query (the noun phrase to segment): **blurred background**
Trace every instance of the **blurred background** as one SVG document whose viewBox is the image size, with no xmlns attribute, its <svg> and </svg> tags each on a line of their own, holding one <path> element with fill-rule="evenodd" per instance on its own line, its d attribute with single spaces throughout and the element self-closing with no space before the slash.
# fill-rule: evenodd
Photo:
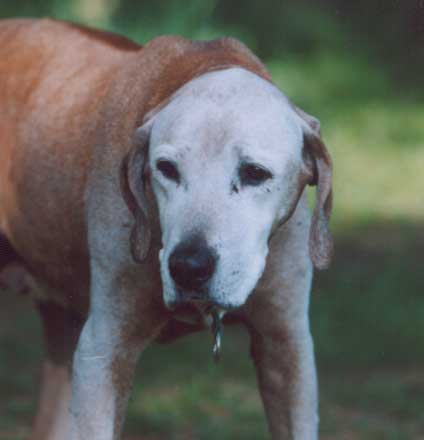
<svg viewBox="0 0 424 440">
<path fill-rule="evenodd" d="M 424 99 L 424 0 L 285 0 L 191 0 L 179 1 L 143 0 L 0 0 L 0 17 L 31 16 L 51 16 L 117 31 L 143 43 L 160 34 L 178 34 L 197 39 L 209 39 L 229 34 L 241 39 L 265 61 L 277 85 L 298 105 L 321 120 L 324 136 L 334 160 L 334 179 L 335 205 L 332 223 L 336 246 L 336 257 L 330 270 L 316 274 L 311 304 L 311 316 L 320 382 L 322 439 L 424 439 Z M 212 340 L 208 333 L 191 336 L 172 345 L 150 347 L 140 364 L 126 427 L 126 440 L 158 440 L 267 439 L 268 435 L 252 367 L 248 359 L 248 340 L 243 329 L 227 328 L 223 342 L 223 360 L 218 366 L 213 364 L 211 354 Z M 0 440 L 20 440 L 26 437 L 35 408 L 42 353 L 40 326 L 28 298 L 1 291 L 0 322 Z"/>
</svg>

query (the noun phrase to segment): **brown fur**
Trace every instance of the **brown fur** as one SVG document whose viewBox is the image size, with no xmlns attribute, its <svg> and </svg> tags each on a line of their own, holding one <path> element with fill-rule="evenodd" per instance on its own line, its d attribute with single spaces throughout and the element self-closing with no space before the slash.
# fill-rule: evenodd
<svg viewBox="0 0 424 440">
<path fill-rule="evenodd" d="M 89 171 L 92 166 L 92 148 L 96 145 L 104 145 L 114 150 L 110 155 L 112 161 L 123 158 L 130 148 L 132 134 L 148 112 L 158 106 L 190 79 L 203 73 L 235 65 L 244 67 L 269 80 L 269 75 L 258 59 L 240 43 L 230 38 L 208 42 L 195 42 L 178 37 L 160 37 L 151 41 L 143 48 L 125 38 L 67 23 L 47 19 L 43 20 L 7 20 L 0 23 L 0 106 L 2 117 L 0 121 L 0 229 L 32 273 L 59 292 L 63 292 L 68 305 L 83 314 L 87 313 L 89 277 L 84 195 Z M 116 164 L 108 162 L 103 165 L 113 170 Z"/>
</svg>

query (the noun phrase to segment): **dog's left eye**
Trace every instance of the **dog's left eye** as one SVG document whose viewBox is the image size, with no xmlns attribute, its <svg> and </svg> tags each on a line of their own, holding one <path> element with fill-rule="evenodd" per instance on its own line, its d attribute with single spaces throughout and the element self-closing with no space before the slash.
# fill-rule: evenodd
<svg viewBox="0 0 424 440">
<path fill-rule="evenodd" d="M 272 173 L 266 169 L 261 166 L 254 164 L 248 163 L 244 163 L 246 164 L 242 164 L 239 170 L 239 174 L 242 185 L 246 185 L 257 186 L 263 183 L 267 180 L 272 178 Z"/>
</svg>

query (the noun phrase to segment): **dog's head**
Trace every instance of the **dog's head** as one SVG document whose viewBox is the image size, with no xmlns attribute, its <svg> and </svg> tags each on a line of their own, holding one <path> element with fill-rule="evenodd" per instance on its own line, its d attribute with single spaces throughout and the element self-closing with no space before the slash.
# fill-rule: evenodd
<svg viewBox="0 0 424 440">
<path fill-rule="evenodd" d="M 322 268 L 328 266 L 331 256 L 332 246 L 327 224 L 331 209 L 331 162 L 329 154 L 320 138 L 318 121 L 292 105 L 275 86 L 249 71 L 238 68 L 207 73 L 187 83 L 160 109 L 149 115 L 144 125 L 137 130 L 137 144 L 124 161 L 122 169 L 122 187 L 125 198 L 136 219 L 132 240 L 133 257 L 142 261 L 149 247 L 148 209 L 144 191 L 147 178 L 152 188 L 158 207 L 162 237 L 162 248 L 159 254 L 165 304 L 171 307 L 184 301 L 202 301 L 224 308 L 234 308 L 243 305 L 263 272 L 268 251 L 268 242 L 273 231 L 290 217 L 306 185 L 317 185 L 317 194 L 309 238 L 310 255 L 315 267 Z"/>
</svg>

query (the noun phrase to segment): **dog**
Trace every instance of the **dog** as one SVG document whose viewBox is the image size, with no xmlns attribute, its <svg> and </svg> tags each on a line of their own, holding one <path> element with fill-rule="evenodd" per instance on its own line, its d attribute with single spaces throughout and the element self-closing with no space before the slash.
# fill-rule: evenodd
<svg viewBox="0 0 424 440">
<path fill-rule="evenodd" d="M 263 63 L 241 43 L 231 37 L 201 43 L 174 36 L 159 36 L 143 46 L 114 34 L 54 20 L 15 19 L 0 22 L 0 261 L 2 269 L 14 264 L 24 268 L 43 326 L 47 352 L 40 402 L 32 436 L 33 440 L 119 440 L 136 362 L 150 341 L 168 342 L 184 334 L 213 325 L 218 355 L 221 319 L 243 323 L 250 332 L 252 357 L 272 439 L 312 440 L 318 438 L 317 381 L 307 310 L 313 270 L 327 268 L 332 257 L 332 241 L 328 226 L 332 202 L 332 162 L 321 136 L 319 121 L 293 105 L 273 83 Z M 310 216 L 305 190 L 306 185 L 317 187 L 315 206 Z"/>
</svg>

